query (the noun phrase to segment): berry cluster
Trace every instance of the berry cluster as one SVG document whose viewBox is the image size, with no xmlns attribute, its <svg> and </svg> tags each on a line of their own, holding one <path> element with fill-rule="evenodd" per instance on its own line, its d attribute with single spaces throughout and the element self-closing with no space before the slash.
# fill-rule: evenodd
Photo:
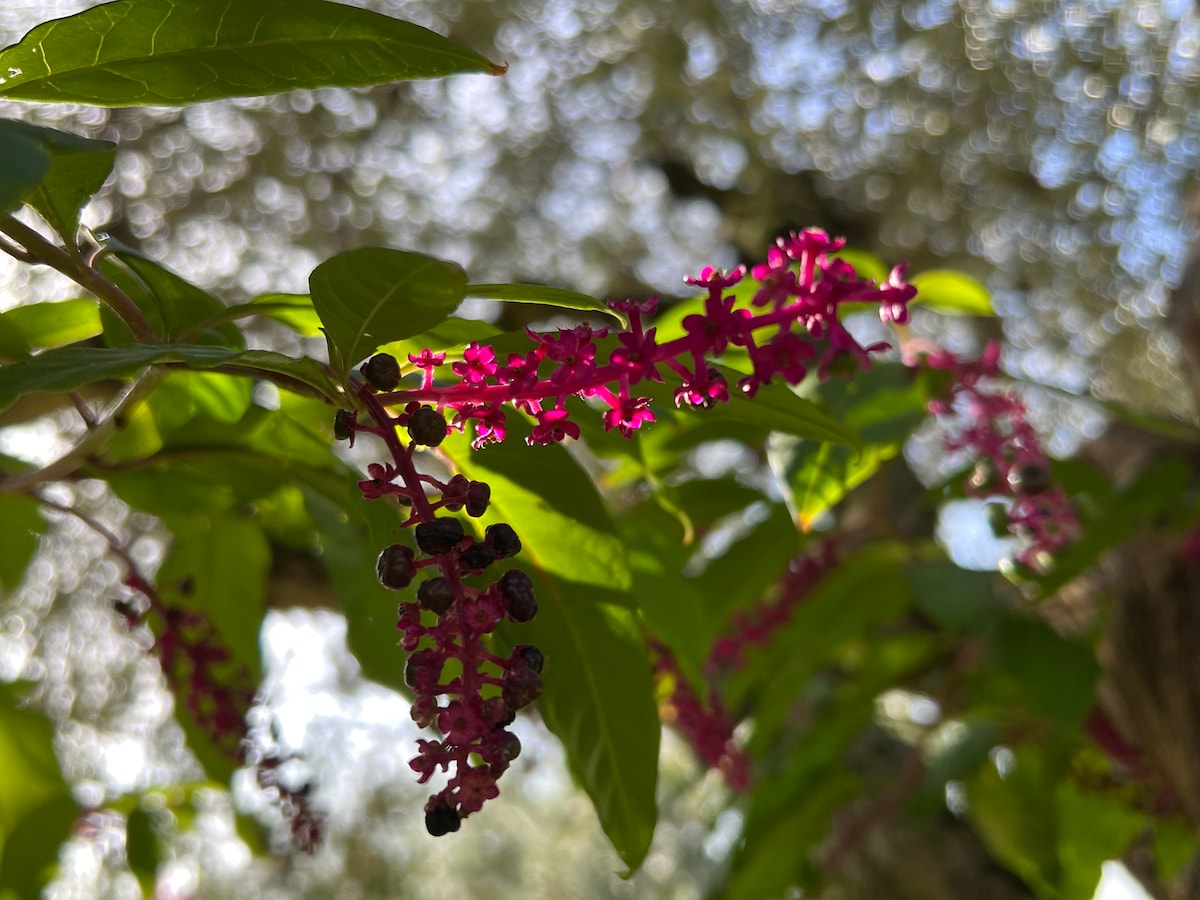
<svg viewBox="0 0 1200 900">
<path fill-rule="evenodd" d="M 522 544 L 511 526 L 501 523 L 488 525 L 481 540 L 465 532 L 460 518 L 443 514 L 464 511 L 471 518 L 482 516 L 489 508 L 490 488 L 457 474 L 445 482 L 416 470 L 413 457 L 417 447 L 436 447 L 444 440 L 449 426 L 440 411 L 413 401 L 396 416 L 386 411 L 375 392 L 395 388 L 400 375 L 396 359 L 380 353 L 361 366 L 365 382 L 356 389 L 372 424 L 359 423 L 355 414 L 339 413 L 334 426 L 340 437 L 351 439 L 358 433 L 373 433 L 386 443 L 392 460 L 368 465 L 368 477 L 357 485 L 366 499 L 390 498 L 404 514 L 400 527 L 412 527 L 412 544 L 396 542 L 380 551 L 375 572 L 381 585 L 402 592 L 416 583 L 414 599 L 399 603 L 400 647 L 409 653 L 403 677 L 414 693 L 411 716 L 422 727 L 433 727 L 440 738 L 418 740 L 419 753 L 409 764 L 425 784 L 438 769 L 455 771 L 444 788 L 430 797 L 425 807 L 426 828 L 435 836 L 459 830 L 461 821 L 498 795 L 497 780 L 521 751 L 520 740 L 508 729 L 517 711 L 531 704 L 542 691 L 543 654 L 532 645 L 517 645 L 506 658 L 491 653 L 485 642 L 503 618 L 522 624 L 536 616 L 537 604 L 530 577 L 519 569 L 509 569 L 483 587 L 472 583 L 494 564 L 519 554 Z M 402 430 L 410 437 L 407 446 L 399 436 Z"/>
<path fill-rule="evenodd" d="M 962 424 L 943 439 L 950 451 L 968 450 L 977 461 L 965 487 L 969 494 L 978 497 L 1010 497 L 1011 505 L 992 504 L 993 527 L 999 537 L 1011 533 L 1023 542 L 1015 557 L 1017 563 L 1035 571 L 1043 571 L 1049 566 L 1051 557 L 1079 534 L 1078 515 L 1063 489 L 1052 481 L 1049 461 L 1041 449 L 1037 434 L 1027 420 L 1026 406 L 1013 390 L 997 391 L 987 381 L 1001 377 L 999 344 L 989 341 L 980 360 L 966 361 L 938 347 L 924 354 L 925 365 L 951 373 L 952 379 L 948 398 L 930 401 L 929 411 L 946 420 L 961 419 Z"/>
<path fill-rule="evenodd" d="M 645 327 L 658 302 L 612 301 L 610 307 L 628 317 L 629 329 L 617 333 L 605 360 L 598 343 L 610 330 L 584 325 L 550 334 L 528 333 L 535 346 L 500 360 L 491 346 L 472 342 L 449 368 L 456 383 L 437 384 L 434 375 L 446 367 L 447 354 L 424 350 L 408 359 L 423 374 L 421 387 L 399 390 L 399 368 L 377 366 L 386 377 L 373 379 L 388 407 L 434 402 L 439 410 L 453 412 L 451 427 L 461 430 L 472 424 L 477 448 L 506 437 L 506 403 L 536 420 L 527 443 L 545 445 L 579 437 L 580 426 L 571 420 L 565 401 L 571 396 L 596 399 L 605 405 L 604 427 L 627 436 L 656 419 L 648 398 L 633 391 L 641 381 L 663 381 L 662 368 L 672 371 L 682 382 L 674 392 L 675 405 L 706 408 L 729 399 L 729 386 L 724 376 L 708 362 L 733 345 L 745 349 L 753 369 L 736 386 L 749 397 L 777 377 L 789 384 L 799 384 L 814 362 L 819 376 L 869 367 L 871 354 L 887 348 L 885 342 L 862 347 L 839 321 L 839 308 L 848 303 L 876 303 L 883 322 L 908 322 L 907 303 L 917 290 L 903 281 L 903 269 L 895 269 L 883 285 L 857 277 L 852 266 L 834 255 L 845 243 L 815 228 L 781 238 L 768 252 L 767 262 L 751 269 L 758 288 L 753 293 L 732 291 L 746 273 L 743 266 L 727 274 L 709 267 L 686 283 L 708 292 L 702 311 L 682 319 L 683 336 L 659 343 L 656 327 Z"/>
<path fill-rule="evenodd" d="M 300 759 L 299 755 L 282 747 L 272 726 L 273 741 L 267 742 L 260 733 L 245 741 L 243 747 L 246 764 L 254 766 L 257 783 L 271 798 L 287 822 L 292 845 L 303 852 L 312 854 L 320 843 L 324 832 L 324 818 L 314 807 L 311 800 L 312 782 L 305 779 L 293 788 L 294 779 L 289 779 L 282 771 L 286 765 Z"/>
</svg>

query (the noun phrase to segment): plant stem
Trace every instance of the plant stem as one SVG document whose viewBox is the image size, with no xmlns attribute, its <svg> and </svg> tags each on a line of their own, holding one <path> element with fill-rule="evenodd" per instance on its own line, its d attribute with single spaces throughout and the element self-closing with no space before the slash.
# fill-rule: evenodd
<svg viewBox="0 0 1200 900">
<path fill-rule="evenodd" d="M 92 293 L 116 313 L 129 328 L 136 340 L 142 343 L 159 343 L 160 339 L 151 328 L 141 311 L 130 297 L 115 284 L 77 255 L 73 255 L 45 238 L 32 228 L 21 222 L 11 215 L 0 216 L 0 231 L 17 241 L 28 255 L 58 271 Z"/>
</svg>

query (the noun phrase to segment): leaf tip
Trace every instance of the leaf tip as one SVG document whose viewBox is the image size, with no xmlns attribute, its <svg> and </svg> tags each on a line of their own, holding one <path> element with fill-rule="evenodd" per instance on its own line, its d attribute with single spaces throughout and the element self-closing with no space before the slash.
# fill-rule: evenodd
<svg viewBox="0 0 1200 900">
<path fill-rule="evenodd" d="M 502 76 L 506 74 L 509 69 L 509 63 L 494 63 L 488 60 L 488 65 L 491 71 L 489 72 L 494 76 Z"/>
</svg>

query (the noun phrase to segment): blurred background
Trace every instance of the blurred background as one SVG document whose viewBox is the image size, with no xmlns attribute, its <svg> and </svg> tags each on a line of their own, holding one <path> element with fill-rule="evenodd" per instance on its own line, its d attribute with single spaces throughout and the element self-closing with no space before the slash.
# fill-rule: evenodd
<svg viewBox="0 0 1200 900">
<path fill-rule="evenodd" d="M 1167 296 L 1183 277 L 1192 228 L 1188 211 L 1200 148 L 1200 14 L 1186 0 L 748 0 L 445 0 L 435 3 L 358 2 L 447 34 L 510 68 L 505 78 L 467 77 L 362 90 L 325 90 L 173 109 L 113 110 L 0 102 L 0 113 L 120 143 L 116 174 L 84 218 L 233 303 L 270 291 L 305 291 L 310 269 L 333 252 L 372 244 L 453 258 L 477 283 L 531 280 L 609 297 L 683 294 L 682 275 L 760 258 L 775 234 L 818 225 L 891 262 L 967 270 L 992 289 L 1010 372 L 1036 382 L 1184 419 L 1195 415 L 1165 316 Z M 232 794 L 204 789 L 187 796 L 196 818 L 173 844 L 165 882 L 177 896 L 485 897 L 700 897 L 719 874 L 741 824 L 716 779 L 701 777 L 686 748 L 666 742 L 662 825 L 644 871 L 625 883 L 584 798 L 573 792 L 554 744 L 526 722 L 525 753 L 506 780 L 505 795 L 450 843 L 425 839 L 418 811 L 423 794 L 406 767 L 412 735 L 402 700 L 359 679 L 338 615 L 321 609 L 272 613 L 265 638 L 269 703 L 285 742 L 304 751 L 320 807 L 331 810 L 329 845 L 314 857 L 271 861 L 252 855 L 236 826 L 249 817 L 272 823 L 272 809 L 247 777 Z M 38 678 L 41 703 L 60 721 L 61 754 L 85 804 L 195 776 L 154 665 L 113 623 L 104 596 L 116 575 L 95 538 L 64 523 L 47 543 L 37 577 L 5 602 L 0 641 L 0 676 Z M 138 896 L 140 888 L 118 865 L 123 823 L 99 821 L 101 838 L 69 845 L 54 896 Z M 1059 454 L 1098 432 L 1100 419 L 1047 393 L 1031 400 Z M 60 277 L 0 259 L 0 308 L 73 293 Z M 11 0 L 0 7 L 0 44 L 12 43 L 37 22 L 97 4 L 62 0 Z M 51 458 L 58 439 L 51 422 L 10 434 L 4 451 Z M 154 525 L 97 500 L 107 516 L 154 552 Z M 940 339 L 968 350 L 981 338 L 968 322 L 942 322 Z M 319 353 L 293 336 L 263 330 L 260 345 Z"/>
</svg>

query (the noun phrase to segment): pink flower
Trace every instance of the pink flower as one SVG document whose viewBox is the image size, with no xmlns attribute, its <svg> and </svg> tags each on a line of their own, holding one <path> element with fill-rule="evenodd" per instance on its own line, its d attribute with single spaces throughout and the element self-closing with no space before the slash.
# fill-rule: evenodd
<svg viewBox="0 0 1200 900">
<path fill-rule="evenodd" d="M 488 766 L 468 766 L 460 767 L 458 775 L 448 784 L 455 791 L 457 800 L 464 815 L 478 811 L 486 801 L 497 796 L 499 792 L 494 776 Z"/>
<path fill-rule="evenodd" d="M 631 384 L 646 378 L 660 382 L 662 378 L 654 364 L 656 344 L 655 337 L 656 329 L 652 328 L 645 333 L 625 332 L 617 336 L 620 346 L 613 350 L 609 360 L 615 365 L 621 366 L 628 373 Z"/>
<path fill-rule="evenodd" d="M 472 341 L 464 351 L 462 362 L 457 362 L 452 365 L 452 370 L 463 379 L 466 384 L 473 385 L 480 385 L 486 383 L 487 379 L 495 375 L 498 369 L 493 349 L 486 345 L 482 346 L 476 341 Z"/>
<path fill-rule="evenodd" d="M 627 438 L 632 438 L 633 432 L 639 429 L 643 424 L 655 421 L 655 416 L 649 408 L 650 398 L 633 398 L 625 396 L 618 398 L 617 405 L 605 412 L 603 418 L 605 430 L 609 431 L 616 427 Z"/>
<path fill-rule="evenodd" d="M 754 266 L 751 270 L 752 277 L 763 285 L 755 294 L 752 303 L 756 306 L 772 305 L 778 307 L 785 303 L 796 289 L 797 283 L 795 274 L 790 270 L 791 262 L 782 249 L 778 246 L 767 249 L 767 263 Z"/>
<path fill-rule="evenodd" d="M 398 471 L 390 465 L 375 463 L 370 463 L 367 468 L 369 479 L 357 482 L 359 489 L 367 500 L 378 499 L 388 495 L 402 493 L 402 489 L 393 483 Z"/>
<path fill-rule="evenodd" d="M 529 445 L 545 445 L 561 442 L 566 438 L 578 439 L 580 435 L 580 429 L 578 425 L 570 421 L 568 411 L 564 409 L 543 410 L 537 414 L 538 423 L 534 428 L 531 434 L 526 440 Z"/>
</svg>

